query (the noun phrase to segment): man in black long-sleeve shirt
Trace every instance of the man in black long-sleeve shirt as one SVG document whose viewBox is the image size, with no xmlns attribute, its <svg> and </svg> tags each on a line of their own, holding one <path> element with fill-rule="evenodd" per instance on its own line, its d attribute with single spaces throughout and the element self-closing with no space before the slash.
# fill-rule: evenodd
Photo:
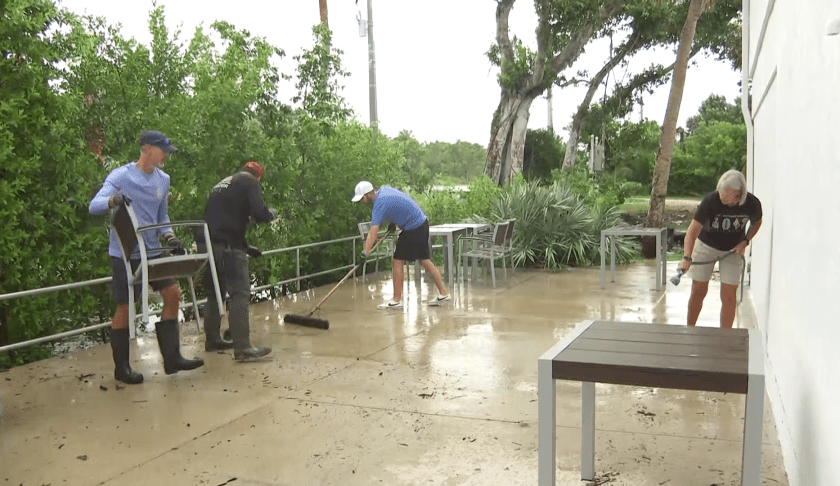
<svg viewBox="0 0 840 486">
<path fill-rule="evenodd" d="M 270 347 L 255 347 L 251 345 L 249 325 L 250 279 L 247 255 L 260 256 L 259 250 L 248 245 L 245 238 L 246 227 L 251 217 L 260 222 L 268 222 L 275 218 L 276 212 L 265 205 L 262 192 L 261 181 L 265 168 L 259 163 L 250 159 L 239 172 L 222 180 L 211 190 L 204 214 L 209 230 L 221 294 L 229 293 L 229 323 L 232 341 L 227 341 L 220 336 L 221 320 L 214 292 L 209 293 L 205 315 L 206 351 L 234 348 L 234 358 L 239 361 L 262 357 L 271 352 Z M 212 274 L 208 267 L 204 276 L 205 288 L 212 288 Z"/>
</svg>

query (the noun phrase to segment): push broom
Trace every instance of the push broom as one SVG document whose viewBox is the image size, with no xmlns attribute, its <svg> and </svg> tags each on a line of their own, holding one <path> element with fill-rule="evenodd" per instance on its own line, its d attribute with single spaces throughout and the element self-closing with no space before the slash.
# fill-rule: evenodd
<svg viewBox="0 0 840 486">
<path fill-rule="evenodd" d="M 284 315 L 284 323 L 294 324 L 326 330 L 329 329 L 329 320 L 318 318 L 312 316 L 338 288 L 343 283 L 365 262 L 363 261 L 352 268 L 331 290 L 316 306 L 305 315 L 291 314 Z M 371 255 L 379 245 L 391 232 L 387 231 L 384 236 L 375 243 L 371 250 Z"/>
</svg>

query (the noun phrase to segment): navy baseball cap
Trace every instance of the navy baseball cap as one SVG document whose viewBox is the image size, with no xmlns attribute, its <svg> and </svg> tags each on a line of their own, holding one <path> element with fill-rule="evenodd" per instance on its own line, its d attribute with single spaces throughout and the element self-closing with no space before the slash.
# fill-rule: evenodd
<svg viewBox="0 0 840 486">
<path fill-rule="evenodd" d="M 155 146 L 169 152 L 173 152 L 178 149 L 171 144 L 171 140 L 158 131 L 145 131 L 140 135 L 139 140 L 140 146 L 149 145 Z"/>
</svg>

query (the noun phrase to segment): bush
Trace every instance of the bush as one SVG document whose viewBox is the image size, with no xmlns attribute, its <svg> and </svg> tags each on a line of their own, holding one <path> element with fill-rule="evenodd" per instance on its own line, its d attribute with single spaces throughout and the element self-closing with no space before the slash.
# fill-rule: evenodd
<svg viewBox="0 0 840 486">
<path fill-rule="evenodd" d="M 485 175 L 481 175 L 472 180 L 466 191 L 450 190 L 430 190 L 424 193 L 413 195 L 418 204 L 424 212 L 432 225 L 463 222 L 476 219 L 485 221 L 490 217 L 491 204 L 494 198 L 503 191 L 498 185 Z"/>
<path fill-rule="evenodd" d="M 598 204 L 590 204 L 576 193 L 571 185 L 558 181 L 546 186 L 533 182 L 516 182 L 494 199 L 490 215 L 493 221 L 516 219 L 514 235 L 514 261 L 516 265 L 533 266 L 556 269 L 568 266 L 589 265 L 600 261 L 600 230 L 617 225 L 620 221 L 620 214 L 617 208 Z M 630 241 L 618 240 L 616 247 L 616 260 L 628 261 L 637 249 Z"/>
</svg>

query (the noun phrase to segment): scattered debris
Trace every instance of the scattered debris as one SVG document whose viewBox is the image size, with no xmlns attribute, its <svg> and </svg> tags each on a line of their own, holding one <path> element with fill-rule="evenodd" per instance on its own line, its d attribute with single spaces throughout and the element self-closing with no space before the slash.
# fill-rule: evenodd
<svg viewBox="0 0 840 486">
<path fill-rule="evenodd" d="M 615 481 L 619 474 L 618 472 L 607 472 L 599 476 L 595 477 L 593 482 L 589 483 L 589 486 L 596 486 L 609 483 Z"/>
<path fill-rule="evenodd" d="M 100 390 L 104 391 L 108 391 L 108 388 L 106 386 L 102 385 L 99 386 Z"/>
<path fill-rule="evenodd" d="M 237 481 L 238 478 L 234 477 L 224 482 L 217 485 L 218 486 L 223 486 L 231 483 L 235 481 Z"/>
<path fill-rule="evenodd" d="M 79 455 L 81 456 L 77 456 L 77 459 L 84 461 L 86 461 L 88 460 L 88 456 L 86 455 Z"/>
<path fill-rule="evenodd" d="M 435 394 L 435 392 L 431 392 L 433 393 L 422 393 L 418 394 L 418 396 L 424 399 L 428 398 L 432 398 Z"/>
<path fill-rule="evenodd" d="M 91 377 L 96 376 L 92 373 L 88 373 L 90 374 L 83 374 L 77 377 L 78 381 L 86 381 L 86 379 Z"/>
</svg>

